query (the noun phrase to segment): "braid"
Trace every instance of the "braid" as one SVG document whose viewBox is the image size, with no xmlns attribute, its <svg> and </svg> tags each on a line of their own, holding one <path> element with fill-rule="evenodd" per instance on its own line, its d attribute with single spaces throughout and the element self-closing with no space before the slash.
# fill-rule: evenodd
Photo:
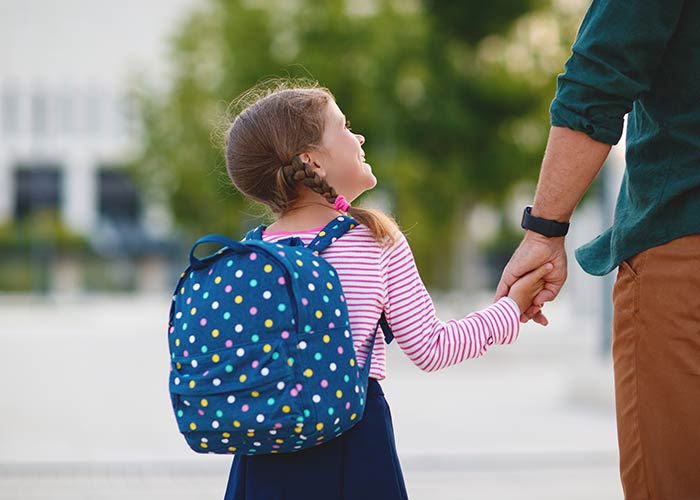
<svg viewBox="0 0 700 500">
<path fill-rule="evenodd" d="M 300 182 L 308 188 L 321 195 L 332 205 L 338 196 L 334 188 L 329 185 L 325 179 L 321 178 L 311 165 L 305 162 L 296 154 L 292 160 L 291 164 L 282 167 L 282 172 L 285 179 L 292 187 L 296 182 Z"/>
</svg>

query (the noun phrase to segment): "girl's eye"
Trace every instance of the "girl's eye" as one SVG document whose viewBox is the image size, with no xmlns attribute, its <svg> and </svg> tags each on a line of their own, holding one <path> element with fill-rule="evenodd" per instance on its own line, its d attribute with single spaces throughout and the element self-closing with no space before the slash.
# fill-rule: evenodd
<svg viewBox="0 0 700 500">
<path fill-rule="evenodd" d="M 345 125 L 346 128 L 351 131 L 352 130 L 350 125 L 351 125 L 350 121 L 348 120 L 346 120 Z"/>
</svg>

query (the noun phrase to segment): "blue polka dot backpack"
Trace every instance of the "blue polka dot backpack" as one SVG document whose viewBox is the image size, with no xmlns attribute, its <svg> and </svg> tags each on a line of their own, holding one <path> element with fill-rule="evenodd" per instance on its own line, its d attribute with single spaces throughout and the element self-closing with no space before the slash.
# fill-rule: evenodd
<svg viewBox="0 0 700 500">
<path fill-rule="evenodd" d="M 168 338 L 171 357 L 170 394 L 179 429 L 192 449 L 202 453 L 254 455 L 293 452 L 321 444 L 347 431 L 363 417 L 370 362 L 361 370 L 356 361 L 345 298 L 336 272 L 320 253 L 358 223 L 350 217 L 339 216 L 328 224 L 306 248 L 298 237 L 275 243 L 262 241 L 263 226 L 251 231 L 243 241 L 235 241 L 219 235 L 209 235 L 197 240 L 190 253 L 190 265 L 182 274 L 176 288 L 171 306 Z M 206 242 L 223 246 L 215 253 L 202 259 L 195 257 L 195 249 Z"/>
</svg>

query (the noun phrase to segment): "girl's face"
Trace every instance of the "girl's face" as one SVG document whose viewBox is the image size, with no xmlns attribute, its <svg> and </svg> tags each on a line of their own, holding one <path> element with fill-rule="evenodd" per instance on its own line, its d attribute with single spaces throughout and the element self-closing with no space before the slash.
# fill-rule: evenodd
<svg viewBox="0 0 700 500">
<path fill-rule="evenodd" d="M 352 201 L 365 191 L 373 188 L 377 182 L 370 165 L 365 162 L 365 156 L 361 146 L 366 142 L 362 135 L 353 133 L 349 127 L 349 123 L 334 100 L 330 100 L 325 112 L 325 126 L 320 149 L 308 153 L 314 165 L 320 169 L 319 173 L 338 194 L 344 196 L 348 201 Z"/>
</svg>

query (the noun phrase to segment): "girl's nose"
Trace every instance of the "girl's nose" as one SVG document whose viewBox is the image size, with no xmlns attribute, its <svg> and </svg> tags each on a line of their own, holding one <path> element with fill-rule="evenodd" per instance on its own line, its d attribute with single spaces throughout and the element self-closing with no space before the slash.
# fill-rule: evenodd
<svg viewBox="0 0 700 500">
<path fill-rule="evenodd" d="M 365 137 L 360 134 L 355 134 L 361 146 L 362 145 L 365 143 Z"/>
</svg>

